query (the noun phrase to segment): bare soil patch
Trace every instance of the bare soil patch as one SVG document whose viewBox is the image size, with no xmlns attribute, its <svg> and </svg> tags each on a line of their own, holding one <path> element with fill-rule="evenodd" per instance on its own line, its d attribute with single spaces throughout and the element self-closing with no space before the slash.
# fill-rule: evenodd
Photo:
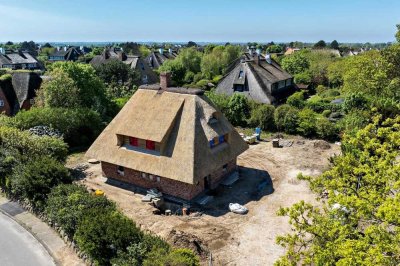
<svg viewBox="0 0 400 266">
<path fill-rule="evenodd" d="M 154 208 L 146 203 L 141 202 L 141 195 L 106 183 L 106 178 L 102 177 L 100 164 L 90 164 L 86 172 L 88 176 L 80 181 L 91 189 L 100 189 L 105 191 L 106 196 L 117 203 L 120 209 L 143 229 L 159 235 L 171 243 L 180 246 L 191 247 L 202 257 L 205 265 L 208 251 L 212 253 L 214 265 L 272 265 L 275 260 L 284 253 L 284 249 L 275 243 L 275 239 L 279 235 L 290 232 L 290 227 L 285 217 L 279 217 L 275 214 L 279 208 L 289 206 L 301 200 L 315 203 L 315 196 L 310 190 L 306 182 L 296 178 L 299 172 L 308 175 L 318 175 L 329 168 L 329 158 L 335 154 L 340 154 L 340 146 L 331 143 L 328 149 L 326 143 L 314 145 L 317 140 L 310 140 L 299 137 L 291 137 L 293 144 L 289 147 L 273 148 L 271 142 L 263 141 L 252 146 L 238 158 L 240 178 L 236 183 L 229 187 L 220 187 L 216 192 L 213 200 L 202 211 L 202 216 L 172 216 L 154 215 L 152 212 Z M 229 212 L 228 205 L 231 201 L 245 205 L 250 211 L 245 215 L 239 215 Z M 73 160 L 75 164 L 84 163 L 83 158 L 80 162 L 75 154 Z M 72 163 L 68 161 L 67 166 L 73 167 Z"/>
</svg>

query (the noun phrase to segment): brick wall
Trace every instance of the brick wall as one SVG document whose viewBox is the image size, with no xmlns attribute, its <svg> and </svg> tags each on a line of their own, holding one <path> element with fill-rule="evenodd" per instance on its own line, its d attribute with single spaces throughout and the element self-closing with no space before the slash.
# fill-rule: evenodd
<svg viewBox="0 0 400 266">
<path fill-rule="evenodd" d="M 11 113 L 11 108 L 4 94 L 2 89 L 0 89 L 0 100 L 3 100 L 4 104 L 4 106 L 0 106 L 0 114 L 3 113 L 7 114 L 5 115 L 10 115 Z"/>
<path fill-rule="evenodd" d="M 210 176 L 210 187 L 211 189 L 215 189 L 217 187 L 224 177 L 228 176 L 231 173 L 237 169 L 236 161 L 236 157 L 235 159 L 231 161 L 228 163 L 225 171 L 223 167 L 221 167 L 213 172 Z"/>
<path fill-rule="evenodd" d="M 132 169 L 126 168 L 124 170 L 124 176 L 118 174 L 117 169 L 119 166 L 104 162 L 101 162 L 102 166 L 103 175 L 114 179 L 119 180 L 133 184 L 137 186 L 149 189 L 152 188 L 156 188 L 160 191 L 166 194 L 177 197 L 187 200 L 190 200 L 202 192 L 204 187 L 203 181 L 202 181 L 195 185 L 169 179 L 168 178 L 160 177 L 160 182 L 157 182 L 155 176 L 153 181 L 148 178 L 150 177 L 143 178 L 142 173 Z"/>
<path fill-rule="evenodd" d="M 120 175 L 118 172 L 118 166 L 116 165 L 105 162 L 101 162 L 102 170 L 104 176 L 136 185 L 137 186 L 148 189 L 152 188 L 156 188 L 160 191 L 166 194 L 187 200 L 191 200 L 198 195 L 204 190 L 204 179 L 200 179 L 198 183 L 193 185 L 186 183 L 174 180 L 168 178 L 160 177 L 160 182 L 158 182 L 155 175 L 152 181 L 148 176 L 144 178 L 141 172 L 128 168 L 124 168 L 124 175 Z M 237 169 L 236 158 L 227 164 L 226 170 L 222 167 L 213 172 L 210 176 L 210 188 L 213 189 L 217 187 L 222 179 Z"/>
<path fill-rule="evenodd" d="M 21 110 L 28 110 L 30 109 L 32 105 L 31 104 L 30 99 L 28 99 L 24 101 L 21 107 Z"/>
</svg>

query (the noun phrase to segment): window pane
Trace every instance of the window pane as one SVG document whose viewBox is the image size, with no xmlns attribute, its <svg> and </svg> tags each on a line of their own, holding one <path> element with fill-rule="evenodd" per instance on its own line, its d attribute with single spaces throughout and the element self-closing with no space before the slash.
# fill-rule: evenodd
<svg viewBox="0 0 400 266">
<path fill-rule="evenodd" d="M 130 143 L 130 145 L 134 146 L 138 146 L 138 139 L 134 137 L 130 137 L 129 139 Z"/>
<path fill-rule="evenodd" d="M 148 140 L 146 140 L 146 149 L 153 150 L 155 150 L 155 145 L 154 141 Z"/>
</svg>

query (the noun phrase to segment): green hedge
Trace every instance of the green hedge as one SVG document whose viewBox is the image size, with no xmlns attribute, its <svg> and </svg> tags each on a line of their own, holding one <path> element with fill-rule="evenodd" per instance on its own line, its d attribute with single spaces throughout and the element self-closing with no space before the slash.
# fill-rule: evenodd
<svg viewBox="0 0 400 266">
<path fill-rule="evenodd" d="M 103 128 L 100 115 L 96 112 L 92 110 L 83 108 L 72 109 L 64 108 L 33 108 L 28 111 L 22 111 L 12 118 L 0 118 L 0 123 L 21 129 L 26 130 L 33 127 L 41 125 L 49 127 L 60 131 L 64 136 L 65 141 L 72 147 L 79 146 L 86 146 L 91 144 L 101 131 Z"/>
</svg>

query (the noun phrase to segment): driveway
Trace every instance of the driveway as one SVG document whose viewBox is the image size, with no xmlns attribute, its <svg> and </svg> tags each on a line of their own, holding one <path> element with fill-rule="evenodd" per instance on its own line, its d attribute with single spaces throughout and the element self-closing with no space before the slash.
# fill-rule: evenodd
<svg viewBox="0 0 400 266">
<path fill-rule="evenodd" d="M 0 265 L 5 266 L 23 266 L 27 265 L 34 266 L 54 266 L 55 264 L 52 258 L 45 249 L 33 236 L 17 223 L 5 215 L 0 212 Z"/>
</svg>

